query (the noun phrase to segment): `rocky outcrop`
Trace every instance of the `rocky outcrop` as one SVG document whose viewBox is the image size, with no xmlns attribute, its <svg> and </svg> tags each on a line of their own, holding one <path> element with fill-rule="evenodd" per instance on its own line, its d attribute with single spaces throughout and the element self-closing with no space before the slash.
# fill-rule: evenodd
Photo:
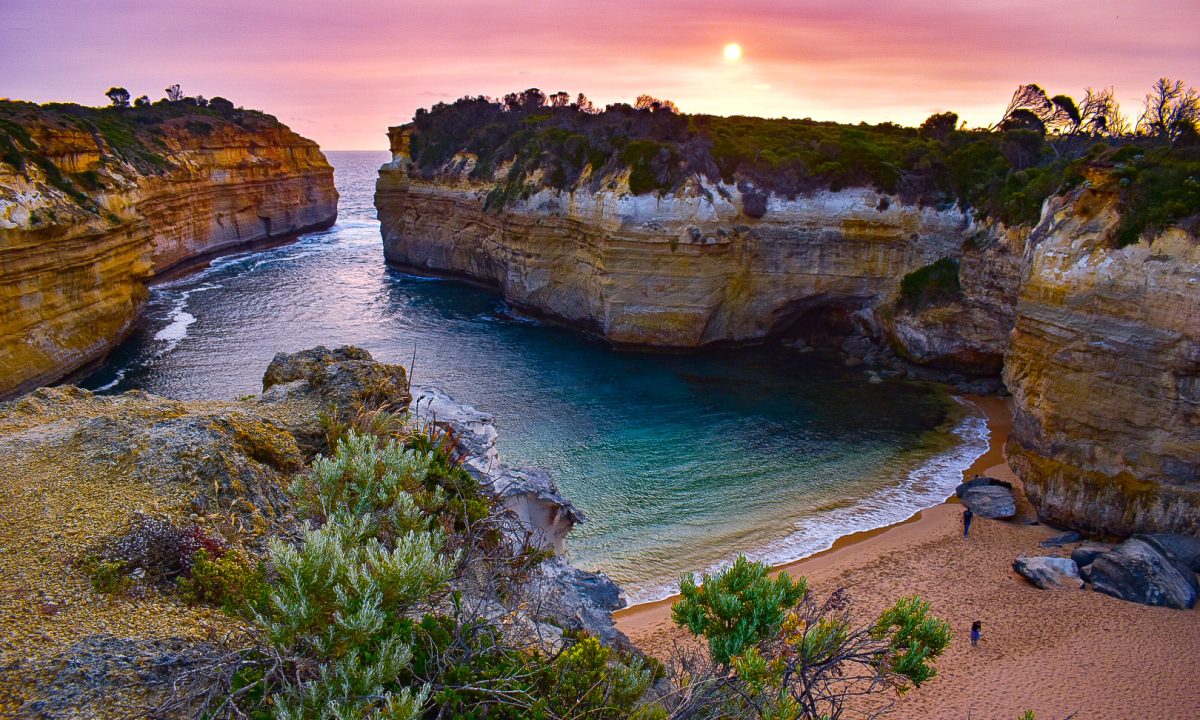
<svg viewBox="0 0 1200 720">
<path fill-rule="evenodd" d="M 56 380 L 100 358 L 129 332 L 146 298 L 148 280 L 216 252 L 256 243 L 280 241 L 299 233 L 330 226 L 336 217 L 337 198 L 330 166 L 314 142 L 301 137 L 271 117 L 245 110 L 226 118 L 194 107 L 192 115 L 173 107 L 97 111 L 81 108 L 54 109 L 6 101 L 0 104 L 0 144 L 8 149 L 0 155 L 0 369 L 0 399 Z"/>
<path fill-rule="evenodd" d="M 765 206 L 747 213 L 744 197 L 760 197 L 731 186 L 692 177 L 673 193 L 633 195 L 623 177 L 594 190 L 542 190 L 499 209 L 485 209 L 485 199 L 497 183 L 470 177 L 474 159 L 464 155 L 431 179 L 410 170 L 406 128 L 392 128 L 393 160 L 381 168 L 375 195 L 388 261 L 427 270 L 461 275 L 495 286 L 512 302 L 590 330 L 617 344 L 692 348 L 715 342 L 756 340 L 825 315 L 873 327 L 878 326 L 877 310 L 893 303 L 902 277 L 943 257 L 957 257 L 971 222 L 962 211 L 901 204 L 894 198 L 866 188 L 825 191 L 794 199 L 763 194 Z"/>
<path fill-rule="evenodd" d="M 1196 575 L 1192 570 L 1172 556 L 1162 553 L 1154 545 L 1138 539 L 1130 539 L 1111 551 L 1096 557 L 1087 568 L 1085 577 L 1097 591 L 1125 600 L 1143 604 L 1183 609 L 1194 608 L 1200 588 Z"/>
<path fill-rule="evenodd" d="M 518 521 L 518 527 L 537 546 L 554 551 L 554 556 L 542 563 L 530 582 L 530 594 L 540 599 L 540 612 L 562 628 L 591 633 L 605 643 L 622 647 L 631 647 L 627 638 L 616 629 L 610 613 L 626 606 L 627 602 L 620 588 L 604 574 L 584 571 L 569 564 L 564 541 L 575 524 L 585 521 L 583 513 L 561 494 L 549 473 L 544 469 L 528 467 L 513 468 L 501 462 L 495 445 L 498 434 L 490 416 L 456 400 L 437 387 L 413 387 L 412 413 L 419 423 L 430 424 L 451 431 L 461 450 L 465 467 L 496 496 Z"/>
<path fill-rule="evenodd" d="M 962 295 L 959 301 L 913 311 L 901 309 L 887 316 L 883 326 L 891 347 L 901 357 L 919 365 L 953 371 L 969 377 L 992 377 L 1000 374 L 1010 332 L 1015 319 L 1016 301 L 1020 287 L 1023 253 L 1029 229 L 986 225 L 969 236 L 963 246 L 959 273 Z"/>
<path fill-rule="evenodd" d="M 1010 462 L 1024 483 L 1025 491 L 1044 519 L 1093 533 L 1124 536 L 1138 531 L 1200 535 L 1200 241 L 1177 227 L 1119 249 L 1113 239 L 1120 217 L 1115 179 L 1097 170 L 1082 189 L 1048 201 L 1039 226 L 1031 233 L 1026 268 L 1004 370 L 1004 379 L 1016 402 L 1013 429 L 1007 449 Z"/>
<path fill-rule="evenodd" d="M 1007 519 L 1016 515 L 1015 499 L 1011 490 L 998 485 L 983 485 L 967 489 L 961 496 L 962 503 L 976 515 L 996 519 Z"/>
<path fill-rule="evenodd" d="M 102 397 L 72 386 L 39 389 L 16 400 L 0 403 L 0 484 L 0 544 L 6 569 L 0 575 L 0 686 L 0 715 L 8 716 L 19 708 L 30 717 L 127 717 L 145 709 L 146 697 L 162 699 L 195 663 L 230 655 L 224 643 L 244 641 L 245 628 L 219 610 L 188 605 L 153 588 L 118 598 L 95 590 L 78 564 L 91 549 L 151 516 L 179 527 L 203 527 L 261 555 L 269 538 L 295 538 L 300 524 L 284 489 L 312 455 L 329 452 L 325 433 L 329 420 L 348 423 L 359 401 L 404 410 L 410 399 L 404 368 L 377 362 L 361 348 L 318 348 L 274 358 L 264 379 L 264 393 L 244 400 L 180 402 L 137 391 Z M 423 388 L 416 393 L 421 401 L 435 393 L 436 420 L 425 403 L 420 418 L 455 431 L 464 463 L 501 498 L 506 526 L 560 548 L 565 534 L 581 517 L 543 472 L 509 468 L 499 461 L 494 444 L 496 433 L 488 417 L 438 391 Z M 488 616 L 512 631 L 523 629 L 552 644 L 566 630 L 585 630 L 614 645 L 628 643 L 613 625 L 610 613 L 625 604 L 619 588 L 606 577 L 572 567 L 562 551 L 534 567 L 525 598 L 537 598 L 536 607 L 509 607 L 497 600 L 478 604 L 495 608 Z M 141 677 L 133 695 L 126 680 Z M 331 403 L 339 405 L 339 415 L 330 418 Z M 541 517 L 556 518 L 549 525 L 536 524 Z"/>
</svg>

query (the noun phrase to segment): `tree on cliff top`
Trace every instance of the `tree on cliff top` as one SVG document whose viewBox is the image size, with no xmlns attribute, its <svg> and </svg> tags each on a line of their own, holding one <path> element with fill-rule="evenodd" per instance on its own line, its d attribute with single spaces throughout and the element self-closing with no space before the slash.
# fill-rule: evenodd
<svg viewBox="0 0 1200 720">
<path fill-rule="evenodd" d="M 1200 123 L 1200 94 L 1194 88 L 1188 87 L 1181 81 L 1173 81 L 1166 77 L 1158 79 L 1143 101 L 1143 111 L 1137 126 L 1139 132 L 1171 141 L 1187 136 L 1194 136 Z"/>
<path fill-rule="evenodd" d="M 129 91 L 122 87 L 111 87 L 105 94 L 109 99 L 113 107 L 124 108 L 130 106 L 130 95 Z"/>
<path fill-rule="evenodd" d="M 166 99 L 172 102 L 177 102 L 183 99 L 184 95 L 178 83 L 169 86 L 165 89 Z"/>
</svg>

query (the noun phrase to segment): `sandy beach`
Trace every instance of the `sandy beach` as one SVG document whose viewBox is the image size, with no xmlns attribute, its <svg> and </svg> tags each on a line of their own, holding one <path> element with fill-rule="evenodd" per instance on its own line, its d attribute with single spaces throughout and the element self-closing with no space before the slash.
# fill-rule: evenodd
<svg viewBox="0 0 1200 720">
<path fill-rule="evenodd" d="M 1200 684 L 1195 678 L 1200 640 L 1200 610 L 1184 611 L 1136 605 L 1090 591 L 1042 591 L 1012 572 L 1011 563 L 1019 555 L 1068 555 L 1070 549 L 1043 549 L 1037 543 L 1059 531 L 1032 522 L 1035 513 L 1021 496 L 1018 517 L 1010 522 L 976 518 L 969 540 L 962 537 L 961 506 L 951 500 L 888 528 L 841 538 L 830 550 L 782 567 L 783 571 L 808 578 L 810 587 L 822 595 L 846 587 L 865 621 L 900 596 L 916 593 L 931 601 L 934 613 L 950 622 L 955 632 L 954 642 L 938 662 L 938 678 L 899 699 L 890 718 L 1016 719 L 1028 708 L 1041 720 L 1124 720 L 1135 717 L 1175 720 L 1200 719 Z M 670 599 L 627 609 L 617 614 L 618 627 L 646 652 L 663 657 L 683 634 L 670 623 Z M 1019 483 L 1006 464 L 1003 453 L 1012 414 L 1005 401 L 995 397 L 971 397 L 988 416 L 990 447 L 964 474 L 967 478 L 979 473 Z M 973 620 L 983 621 L 983 641 L 972 649 L 966 636 Z"/>
</svg>

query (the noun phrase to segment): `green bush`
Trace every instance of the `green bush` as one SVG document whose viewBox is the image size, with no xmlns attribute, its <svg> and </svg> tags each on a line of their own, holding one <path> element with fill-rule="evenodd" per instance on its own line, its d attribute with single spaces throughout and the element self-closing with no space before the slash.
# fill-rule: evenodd
<svg viewBox="0 0 1200 720">
<path fill-rule="evenodd" d="M 682 577 L 680 585 L 680 598 L 672 608 L 672 616 L 676 624 L 686 628 L 693 634 L 706 638 L 712 658 L 723 666 L 750 647 L 774 635 L 780 628 L 788 610 L 798 604 L 807 594 L 806 580 L 794 581 L 785 573 L 780 573 L 772 580 L 765 565 L 748 561 L 744 556 L 739 556 L 729 568 L 713 575 L 705 574 L 699 584 L 692 574 Z"/>
<path fill-rule="evenodd" d="M 1121 221 L 1117 229 L 1117 244 L 1122 247 L 1135 243 L 1148 231 L 1154 233 L 1186 220 L 1200 217 L 1200 149 L 1162 147 L 1138 154 L 1130 153 L 1123 156 L 1127 163 L 1117 169 L 1120 191 Z"/>
<path fill-rule="evenodd" d="M 114 594 L 122 592 L 128 588 L 131 582 L 126 573 L 126 567 L 124 562 L 108 560 L 93 560 L 89 574 L 90 583 L 96 591 L 105 593 Z"/>
<path fill-rule="evenodd" d="M 942 258 L 905 276 L 901 282 L 899 303 L 905 309 L 914 311 L 929 307 L 947 304 L 959 300 L 962 295 L 959 277 L 959 261 L 952 258 Z"/>
<path fill-rule="evenodd" d="M 793 582 L 784 575 L 770 581 L 767 566 L 740 558 L 730 568 L 706 577 L 699 588 L 690 576 L 681 581 L 682 594 L 672 610 L 676 624 L 707 640 L 713 665 L 707 672 L 701 662 L 689 662 L 681 679 L 690 692 L 671 709 L 678 716 L 769 718 L 773 720 L 838 720 L 847 710 L 848 701 L 863 716 L 876 717 L 886 710 L 892 698 L 879 696 L 885 690 L 905 691 L 910 685 L 918 687 L 936 675 L 934 663 L 952 639 L 948 624 L 929 615 L 929 604 L 916 597 L 902 598 L 868 625 L 855 624 L 848 596 L 841 589 L 822 601 L 812 597 L 803 578 Z"/>
<path fill-rule="evenodd" d="M 206 549 L 201 548 L 193 555 L 189 576 L 180 578 L 178 585 L 182 596 L 187 602 L 212 604 L 232 612 L 242 607 L 260 607 L 265 599 L 266 590 L 265 571 L 261 563 L 252 563 L 242 552 L 230 550 L 215 558 Z"/>
</svg>

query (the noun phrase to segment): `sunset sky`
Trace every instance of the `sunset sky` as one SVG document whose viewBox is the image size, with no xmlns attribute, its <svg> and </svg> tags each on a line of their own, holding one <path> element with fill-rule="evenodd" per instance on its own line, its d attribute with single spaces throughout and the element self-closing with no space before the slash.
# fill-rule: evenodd
<svg viewBox="0 0 1200 720">
<path fill-rule="evenodd" d="M 1114 86 L 1126 112 L 1134 116 L 1150 83 L 1164 75 L 1200 86 L 1200 0 L 1031 0 L 841 0 L 834 2 L 743 0 L 736 2 L 693 0 L 523 0 L 519 2 L 351 0 L 0 0 L 0 97 L 105 104 L 104 91 L 113 84 L 158 99 L 168 84 L 179 82 L 187 95 L 225 96 L 237 104 L 264 109 L 328 149 L 386 149 L 385 127 L 409 120 L 416 108 L 468 94 L 498 95 L 530 87 L 586 93 L 598 104 L 631 99 L 643 92 L 674 100 L 684 111 L 917 124 L 933 111 L 954 110 L 975 126 L 995 121 L 1016 84 L 1036 81 L 1050 92 L 1080 96 L 1085 86 Z M 743 47 L 740 59 L 728 60 L 723 48 L 733 42 Z"/>
</svg>

